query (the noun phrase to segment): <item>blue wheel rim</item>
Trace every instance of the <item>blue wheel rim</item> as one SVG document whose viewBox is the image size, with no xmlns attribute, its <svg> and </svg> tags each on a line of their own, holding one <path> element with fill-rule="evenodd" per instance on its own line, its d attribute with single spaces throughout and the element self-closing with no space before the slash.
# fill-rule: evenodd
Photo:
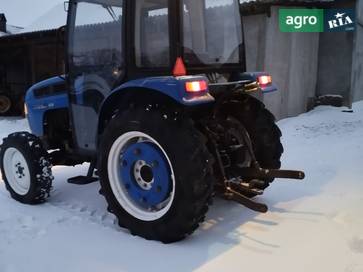
<svg viewBox="0 0 363 272">
<path fill-rule="evenodd" d="M 139 142 L 128 145 L 120 155 L 119 166 L 120 181 L 126 190 L 131 200 L 139 206 L 146 209 L 155 209 L 169 198 L 172 188 L 171 170 L 167 159 L 161 149 L 156 144 L 149 142 Z"/>
</svg>

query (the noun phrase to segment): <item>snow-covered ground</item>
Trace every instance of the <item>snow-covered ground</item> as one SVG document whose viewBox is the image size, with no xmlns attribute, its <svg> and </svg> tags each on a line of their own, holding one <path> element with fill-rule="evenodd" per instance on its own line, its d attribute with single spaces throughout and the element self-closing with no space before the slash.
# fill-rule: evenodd
<svg viewBox="0 0 363 272">
<path fill-rule="evenodd" d="M 79 187 L 65 183 L 68 177 L 85 173 L 87 165 L 76 167 L 54 167 L 55 189 L 48 203 L 40 206 L 25 206 L 11 200 L 0 177 L 0 272 L 21 272 L 108 271 L 237 271 L 322 272 L 363 272 L 363 101 L 354 105 L 354 113 L 343 112 L 344 108 L 320 107 L 309 113 L 278 122 L 284 134 L 283 142 L 286 150 L 283 161 L 284 168 L 299 169 L 306 171 L 307 177 L 304 182 L 278 181 L 259 199 L 268 204 L 271 210 L 266 214 L 257 214 L 235 203 L 217 200 L 208 215 L 207 221 L 195 234 L 185 241 L 170 245 L 147 241 L 131 235 L 114 225 L 114 217 L 105 211 L 105 200 L 98 194 L 99 184 L 95 184 Z M 13 131 L 28 129 L 25 120 L 0 119 L 0 138 Z"/>
</svg>

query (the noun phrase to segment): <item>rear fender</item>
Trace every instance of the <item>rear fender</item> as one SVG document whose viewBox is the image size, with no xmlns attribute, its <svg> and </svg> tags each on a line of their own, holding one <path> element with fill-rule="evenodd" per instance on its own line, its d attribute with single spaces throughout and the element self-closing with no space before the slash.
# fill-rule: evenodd
<svg viewBox="0 0 363 272">
<path fill-rule="evenodd" d="M 214 98 L 209 94 L 208 89 L 204 92 L 195 94 L 191 94 L 185 91 L 185 83 L 193 81 L 199 81 L 203 80 L 208 82 L 207 78 L 202 76 L 187 76 L 177 77 L 167 76 L 165 77 L 153 77 L 134 80 L 129 81 L 123 84 L 112 92 L 111 96 L 115 93 L 124 91 L 124 90 L 132 88 L 135 89 L 141 88 L 142 89 L 147 89 L 151 92 L 154 91 L 166 95 L 171 98 L 176 102 L 182 105 L 186 106 L 190 106 L 204 104 L 214 102 Z"/>
<path fill-rule="evenodd" d="M 98 132 L 101 134 L 107 122 L 112 116 L 116 110 L 121 110 L 127 108 L 132 104 L 148 104 L 157 103 L 162 105 L 166 105 L 172 108 L 189 108 L 193 109 L 214 103 L 215 99 L 209 94 L 208 89 L 204 92 L 196 94 L 190 94 L 185 91 L 185 86 L 186 82 L 202 80 L 208 80 L 204 77 L 200 76 L 170 77 L 157 77 L 140 79 L 129 81 L 115 89 L 105 100 L 102 104 L 99 119 Z"/>
</svg>

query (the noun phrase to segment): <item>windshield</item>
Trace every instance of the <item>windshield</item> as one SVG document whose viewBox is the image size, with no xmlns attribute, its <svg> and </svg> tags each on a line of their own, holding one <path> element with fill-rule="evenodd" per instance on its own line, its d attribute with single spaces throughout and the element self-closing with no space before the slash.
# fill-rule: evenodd
<svg viewBox="0 0 363 272">
<path fill-rule="evenodd" d="M 242 28 L 239 10 L 239 5 L 237 0 L 183 0 L 183 31 L 184 61 L 190 65 L 199 65 L 203 64 L 208 65 L 238 64 L 240 61 L 240 50 L 242 43 Z"/>
</svg>

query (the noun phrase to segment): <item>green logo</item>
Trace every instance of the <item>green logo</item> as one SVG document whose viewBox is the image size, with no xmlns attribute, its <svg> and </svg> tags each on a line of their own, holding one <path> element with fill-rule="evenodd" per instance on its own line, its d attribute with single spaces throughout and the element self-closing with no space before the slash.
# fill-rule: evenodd
<svg viewBox="0 0 363 272">
<path fill-rule="evenodd" d="M 324 9 L 280 9 L 279 14 L 279 20 L 280 28 L 281 32 L 324 32 Z"/>
</svg>

